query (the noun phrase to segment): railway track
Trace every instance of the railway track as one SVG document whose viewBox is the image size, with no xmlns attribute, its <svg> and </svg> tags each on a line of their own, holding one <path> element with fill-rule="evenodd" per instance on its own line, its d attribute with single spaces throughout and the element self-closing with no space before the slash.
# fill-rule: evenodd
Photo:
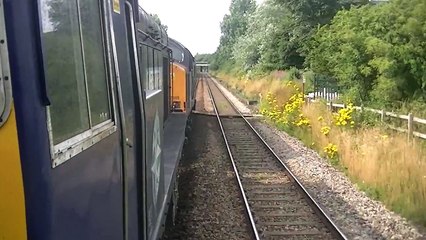
<svg viewBox="0 0 426 240">
<path fill-rule="evenodd" d="M 246 119 L 225 96 L 214 82 L 207 75 L 203 78 L 209 91 L 212 102 L 228 151 L 237 179 L 251 225 L 255 239 L 347 239 L 344 235 L 336 226 L 319 206 L 297 179 L 261 137 Z"/>
</svg>

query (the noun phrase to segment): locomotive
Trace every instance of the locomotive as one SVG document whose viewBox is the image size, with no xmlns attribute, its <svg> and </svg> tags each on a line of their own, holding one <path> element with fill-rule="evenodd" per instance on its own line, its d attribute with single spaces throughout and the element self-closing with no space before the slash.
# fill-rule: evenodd
<svg viewBox="0 0 426 240">
<path fill-rule="evenodd" d="M 166 219 L 172 217 L 177 197 L 176 175 L 191 111 L 195 105 L 194 95 L 197 84 L 194 59 L 190 51 L 177 41 L 168 37 L 167 32 L 133 0 L 0 0 L 0 164 L 0 239 L 62 239 L 157 239 L 161 237 Z"/>
</svg>

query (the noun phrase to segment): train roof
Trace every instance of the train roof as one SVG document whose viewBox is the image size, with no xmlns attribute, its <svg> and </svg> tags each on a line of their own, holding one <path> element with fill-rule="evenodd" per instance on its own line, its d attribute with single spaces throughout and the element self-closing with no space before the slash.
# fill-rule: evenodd
<svg viewBox="0 0 426 240">
<path fill-rule="evenodd" d="M 164 46 L 162 47 L 167 47 L 168 45 L 168 37 L 167 33 L 164 28 L 157 23 L 152 16 L 139 6 L 138 17 L 138 21 L 136 25 L 137 31 L 143 34 L 149 38 L 155 43 L 159 43 Z"/>
<path fill-rule="evenodd" d="M 173 54 L 172 58 L 173 56 L 174 61 L 184 66 L 189 69 L 194 65 L 194 58 L 191 52 L 182 44 L 176 40 L 172 38 L 169 38 L 169 42 L 168 47 L 172 50 Z"/>
</svg>

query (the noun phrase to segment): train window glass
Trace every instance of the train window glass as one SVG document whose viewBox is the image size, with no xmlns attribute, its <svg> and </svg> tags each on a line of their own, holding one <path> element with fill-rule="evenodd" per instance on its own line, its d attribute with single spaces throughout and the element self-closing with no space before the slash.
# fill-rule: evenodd
<svg viewBox="0 0 426 240">
<path fill-rule="evenodd" d="M 101 21 L 99 1 L 95 0 L 90 0 L 88 1 L 81 1 L 80 6 L 83 45 L 84 49 L 85 68 L 89 99 L 92 125 L 97 125 L 111 118 L 108 96 L 106 61 L 103 50 Z"/>
<path fill-rule="evenodd" d="M 148 48 L 148 56 L 147 54 L 148 60 L 148 70 L 147 68 L 148 76 L 148 82 L 149 80 L 148 88 L 149 90 L 153 90 L 154 88 L 154 76 L 153 72 L 154 68 L 154 64 L 153 57 L 154 59 L 153 52 L 154 50 L 152 48 Z"/>
<path fill-rule="evenodd" d="M 158 59 L 157 58 L 158 64 L 158 69 L 159 85 L 159 89 L 161 90 L 163 87 L 163 73 L 162 52 L 159 52 Z"/>
<path fill-rule="evenodd" d="M 155 69 L 154 67 L 155 83 L 155 89 L 159 89 L 159 79 L 158 72 L 159 68 L 158 61 L 159 54 L 158 50 L 154 50 L 154 61 Z"/>
<path fill-rule="evenodd" d="M 50 118 L 54 145 L 89 129 L 89 115 L 85 82 L 84 81 L 82 48 L 79 27 L 79 21 L 76 1 L 62 1 L 57 4 L 52 4 L 53 0 L 41 0 L 42 32 L 45 72 L 51 102 L 50 111 Z"/>
<path fill-rule="evenodd" d="M 139 60 L 140 68 L 139 66 L 140 73 L 141 79 L 142 77 L 143 87 L 145 89 L 147 89 L 148 85 L 147 66 L 147 53 L 148 51 L 146 46 L 142 45 L 140 48 L 140 62 Z"/>
<path fill-rule="evenodd" d="M 103 33 L 103 25 L 100 0 L 76 0 L 70 1 L 40 0 L 40 13 L 42 25 L 42 41 L 45 76 L 51 104 L 48 109 L 48 123 L 53 160 L 52 164 L 54 168 L 110 135 L 117 129 L 113 120 L 112 107 L 110 98 L 109 77 L 107 69 L 106 54 Z"/>
</svg>

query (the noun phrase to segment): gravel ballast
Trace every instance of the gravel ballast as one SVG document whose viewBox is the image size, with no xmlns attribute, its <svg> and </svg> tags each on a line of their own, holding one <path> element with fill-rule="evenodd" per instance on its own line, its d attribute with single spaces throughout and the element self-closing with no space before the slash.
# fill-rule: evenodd
<svg viewBox="0 0 426 240">
<path fill-rule="evenodd" d="M 165 239 L 251 239 L 252 236 L 249 230 L 248 220 L 246 218 L 244 207 L 224 144 L 216 118 L 212 116 L 197 115 L 193 115 L 192 130 L 189 136 L 189 141 L 184 150 L 184 155 L 179 166 L 178 177 L 179 200 L 175 226 L 167 229 L 165 235 Z"/>
<path fill-rule="evenodd" d="M 417 228 L 398 215 L 386 209 L 382 203 L 371 199 L 354 184 L 342 173 L 329 164 L 328 161 L 320 157 L 318 153 L 306 147 L 298 140 L 268 124 L 258 120 L 250 120 L 253 125 L 277 154 L 288 166 L 295 175 L 334 221 L 348 237 L 348 239 L 426 239 L 426 236 L 423 228 Z M 244 113 L 244 104 L 239 101 L 236 97 L 227 97 Z M 222 90 L 227 96 L 231 94 L 228 90 L 225 91 L 222 85 Z"/>
<path fill-rule="evenodd" d="M 208 87 L 205 85 L 207 84 L 203 78 L 201 78 L 197 86 L 196 95 L 196 102 L 195 111 L 199 112 L 200 113 L 208 113 L 213 114 L 213 108 L 212 104 L 211 99 L 208 92 Z"/>
<path fill-rule="evenodd" d="M 246 114 L 251 114 L 251 110 L 244 104 L 240 101 L 239 101 L 237 97 L 236 97 L 229 91 L 219 83 L 216 79 L 212 77 L 211 79 L 217 84 L 219 88 L 228 99 L 230 99 L 230 100 L 241 113 Z"/>
</svg>

